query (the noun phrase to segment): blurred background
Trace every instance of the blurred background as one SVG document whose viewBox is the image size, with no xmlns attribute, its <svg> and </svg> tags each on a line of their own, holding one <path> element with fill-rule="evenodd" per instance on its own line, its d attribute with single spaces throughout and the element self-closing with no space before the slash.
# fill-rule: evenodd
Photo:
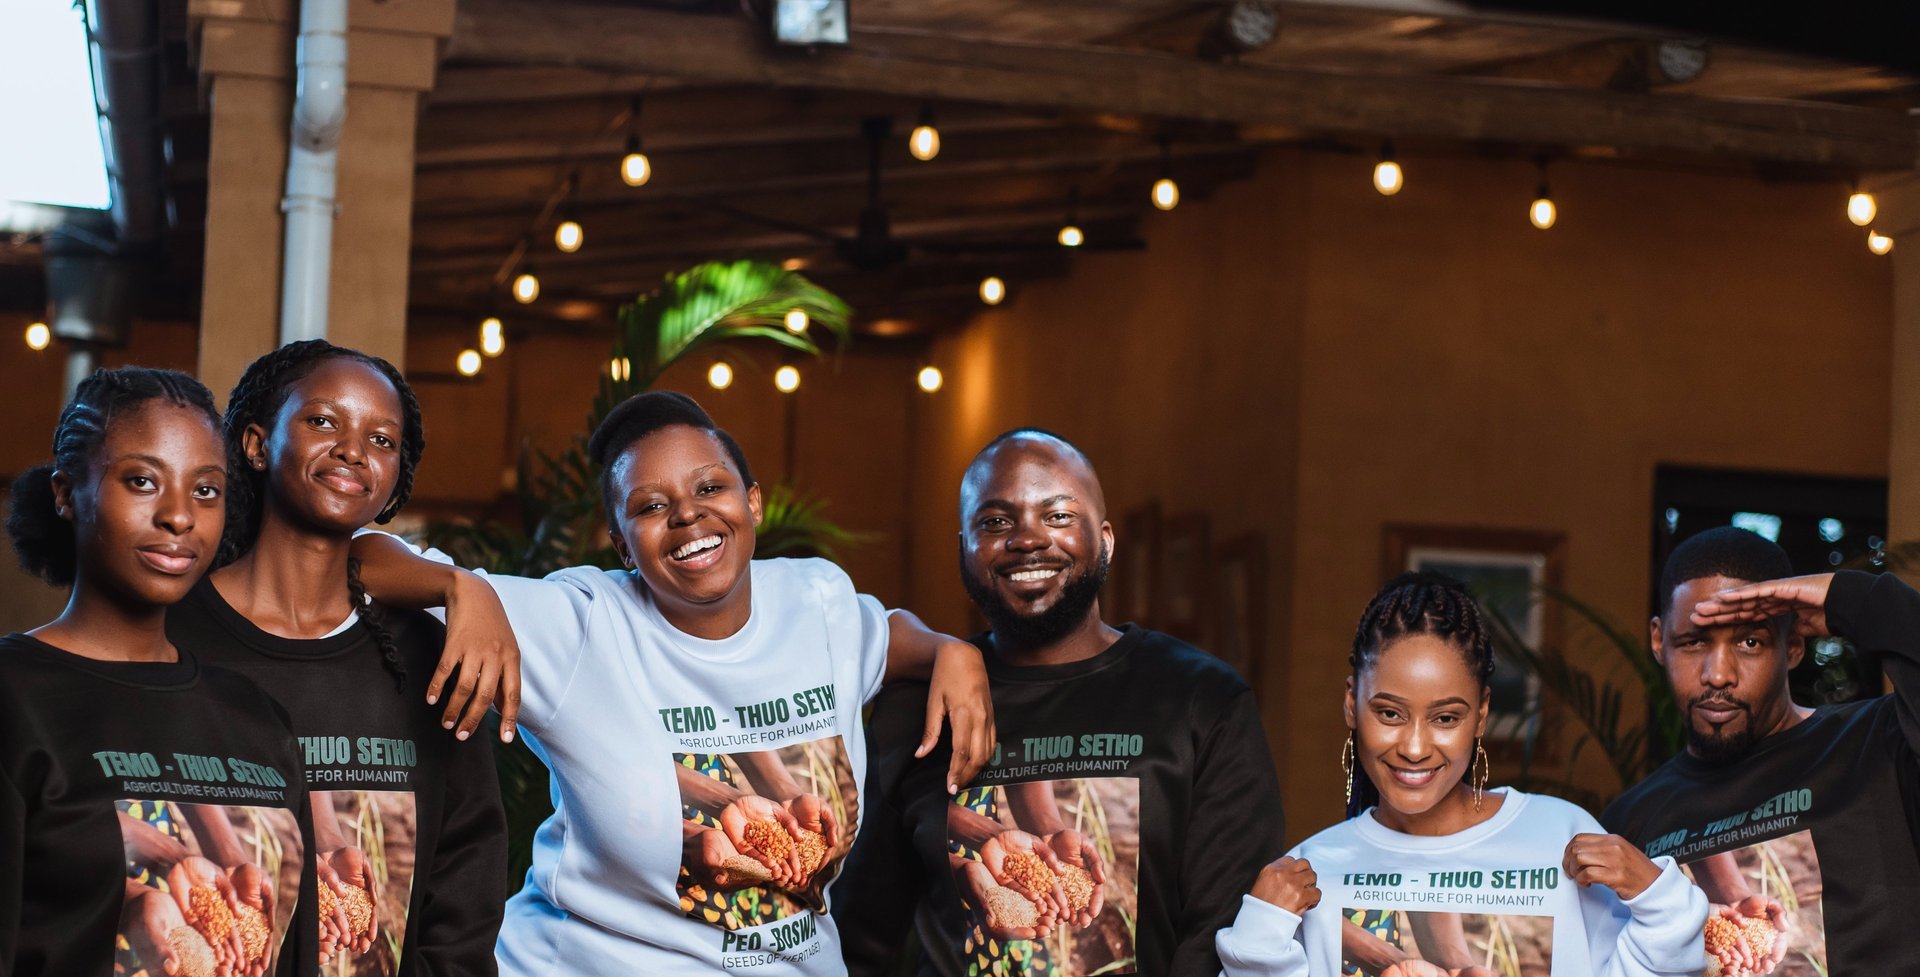
<svg viewBox="0 0 1920 977">
<path fill-rule="evenodd" d="M 1920 237 L 1914 109 L 1920 102 L 1913 8 L 1848 3 L 1714 14 L 1703 5 L 1489 4 L 1434 0 L 303 0 L 12 0 L 0 21 L 0 301 L 0 475 L 44 461 L 66 388 L 93 366 L 136 362 L 192 370 L 223 395 L 248 361 L 285 339 L 316 333 L 402 363 L 425 405 L 430 443 L 405 523 L 509 569 L 593 555 L 565 454 L 604 400 L 650 383 L 690 392 L 740 438 L 762 482 L 787 487 L 791 552 L 831 551 L 864 589 L 957 633 L 979 626 L 954 573 L 957 476 L 977 448 L 1008 427 L 1039 424 L 1082 444 L 1101 471 L 1118 540 L 1104 612 L 1190 638 L 1237 665 L 1258 690 L 1297 839 L 1339 817 L 1340 696 L 1354 623 L 1374 588 L 1399 568 L 1434 566 L 1474 578 L 1507 622 L 1497 758 L 1507 777 L 1597 804 L 1664 754 L 1672 731 L 1642 653 L 1658 563 L 1685 534 L 1732 522 L 1777 538 L 1806 572 L 1842 564 L 1883 568 L 1920 529 Z M 819 286 L 781 340 L 674 318 L 689 286 L 761 313 L 800 285 Z M 1795 677 L 1809 702 L 1877 693 L 1879 675 L 1834 645 Z M 55 615 L 65 597 L 7 569 L 0 627 L 29 628 Z M 558 514 L 576 533 L 543 553 L 527 534 Z"/>
</svg>

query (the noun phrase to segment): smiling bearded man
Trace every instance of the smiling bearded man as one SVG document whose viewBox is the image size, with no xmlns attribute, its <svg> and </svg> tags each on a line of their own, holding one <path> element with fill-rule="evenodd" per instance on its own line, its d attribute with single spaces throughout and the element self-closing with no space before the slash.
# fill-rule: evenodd
<svg viewBox="0 0 1920 977">
<path fill-rule="evenodd" d="M 921 974 L 1085 975 L 1097 972 L 1212 977 L 1220 971 L 1212 935 L 1231 921 L 1259 868 L 1284 848 L 1278 786 L 1252 692 L 1229 665 L 1175 638 L 1130 624 L 1115 629 L 1101 620 L 1098 597 L 1116 546 L 1097 475 L 1083 452 L 1055 434 L 1022 428 L 997 437 L 974 458 L 961 485 L 960 576 L 992 630 L 971 639 L 986 654 L 1001 744 L 987 768 L 955 798 L 945 794 L 938 755 L 916 763 L 908 750 L 880 752 L 870 770 L 868 818 L 834 902 L 852 975 L 894 975 L 907 926 L 918 922 Z M 919 730 L 925 706 L 903 685 L 876 698 L 868 735 L 884 743 L 892 730 Z"/>
</svg>

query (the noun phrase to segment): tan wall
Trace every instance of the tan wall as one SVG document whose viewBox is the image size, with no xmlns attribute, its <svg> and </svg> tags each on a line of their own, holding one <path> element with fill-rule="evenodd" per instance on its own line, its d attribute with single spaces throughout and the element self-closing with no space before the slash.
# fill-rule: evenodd
<svg viewBox="0 0 1920 977">
<path fill-rule="evenodd" d="M 1556 166 L 1553 176 L 1561 223 L 1542 233 L 1523 219 L 1533 178 L 1527 165 L 1489 160 L 1408 161 L 1408 190 L 1391 200 L 1372 193 L 1364 164 L 1349 158 L 1273 153 L 1253 180 L 1150 223 L 1146 255 L 1087 255 L 1067 280 L 1030 287 L 936 348 L 953 390 L 933 420 L 943 445 L 920 482 L 938 517 L 921 521 L 915 600 L 939 623 L 957 627 L 964 609 L 951 577 L 952 487 L 967 455 L 994 432 L 1023 423 L 1053 426 L 1082 443 L 1100 466 L 1115 513 L 1154 496 L 1166 510 L 1208 511 L 1218 536 L 1240 525 L 1265 530 L 1275 553 L 1270 649 L 1258 686 L 1287 791 L 1291 837 L 1303 837 L 1339 815 L 1340 689 L 1355 619 L 1380 580 L 1381 527 L 1390 521 L 1553 530 L 1567 534 L 1566 586 L 1633 627 L 1645 618 L 1653 466 L 1662 461 L 1866 476 L 1885 474 L 1889 417 L 1890 268 L 1862 248 L 1831 185 L 1789 185 L 1615 166 Z"/>
</svg>

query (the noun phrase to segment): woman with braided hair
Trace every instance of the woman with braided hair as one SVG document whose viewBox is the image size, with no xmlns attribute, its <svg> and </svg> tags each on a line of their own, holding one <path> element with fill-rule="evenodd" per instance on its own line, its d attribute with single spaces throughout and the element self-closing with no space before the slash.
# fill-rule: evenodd
<svg viewBox="0 0 1920 977">
<path fill-rule="evenodd" d="M 285 715 L 252 681 L 214 667 L 167 638 L 164 616 L 212 566 L 224 523 L 225 455 L 210 392 L 194 378 L 173 371 L 127 368 L 99 371 L 81 382 L 54 431 L 52 463 L 33 467 L 13 482 L 7 528 L 22 569 L 72 593 L 56 620 L 25 633 L 0 636 L 0 974 L 18 977 L 93 974 L 261 976 L 273 972 L 311 974 L 311 929 L 288 925 L 301 889 L 306 806 L 299 750 Z"/>
<path fill-rule="evenodd" d="M 1464 585 L 1444 575 L 1409 572 L 1387 583 L 1364 611 L 1352 646 L 1344 707 L 1349 734 L 1342 756 L 1348 799 L 1347 820 L 1315 835 L 1262 870 L 1233 925 L 1215 938 L 1227 976 L 1491 977 L 1495 974 L 1632 977 L 1699 974 L 1704 965 L 1705 898 L 1667 857 L 1652 861 L 1625 840 L 1605 833 L 1590 814 L 1557 798 L 1486 786 L 1488 759 L 1480 740 L 1486 729 L 1494 652 L 1479 606 Z"/>
<path fill-rule="evenodd" d="M 384 359 L 310 339 L 272 351 L 248 366 L 229 398 L 224 429 L 229 469 L 228 518 L 217 569 L 168 615 L 168 632 L 178 644 L 255 680 L 287 708 L 302 745 L 313 799 L 315 864 L 319 885 L 315 913 L 321 962 L 345 961 L 353 973 L 490 974 L 505 885 L 505 828 L 490 749 L 466 739 L 492 694 L 478 691 L 457 735 L 446 734 L 460 717 L 458 701 L 443 711 L 433 704 L 455 669 L 458 687 L 491 690 L 500 667 L 477 657 L 443 656 L 446 632 L 432 617 L 368 602 L 349 550 L 356 529 L 392 518 L 406 502 L 425 443 L 420 406 L 402 375 Z"/>
</svg>

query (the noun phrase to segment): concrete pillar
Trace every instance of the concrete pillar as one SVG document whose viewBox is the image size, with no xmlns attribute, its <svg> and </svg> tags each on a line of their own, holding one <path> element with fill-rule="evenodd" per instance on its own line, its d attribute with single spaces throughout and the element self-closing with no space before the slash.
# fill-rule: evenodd
<svg viewBox="0 0 1920 977">
<path fill-rule="evenodd" d="M 1894 313 L 1889 461 L 1888 538 L 1893 541 L 1920 541 L 1920 176 L 1906 173 L 1891 182 L 1871 184 L 1880 208 L 1873 228 L 1894 238 L 1895 247 L 1887 257 L 1893 264 Z"/>
<path fill-rule="evenodd" d="M 204 277 L 198 373 L 222 397 L 251 360 L 274 347 L 277 338 L 283 223 L 280 207 L 285 188 L 298 9 L 296 0 L 189 0 L 201 86 L 212 112 Z M 404 366 L 415 132 L 423 95 L 433 87 L 440 52 L 454 25 L 454 0 L 353 0 L 349 8 L 348 109 L 339 157 L 338 214 L 334 231 L 328 336 L 334 342 L 366 350 Z"/>
</svg>

